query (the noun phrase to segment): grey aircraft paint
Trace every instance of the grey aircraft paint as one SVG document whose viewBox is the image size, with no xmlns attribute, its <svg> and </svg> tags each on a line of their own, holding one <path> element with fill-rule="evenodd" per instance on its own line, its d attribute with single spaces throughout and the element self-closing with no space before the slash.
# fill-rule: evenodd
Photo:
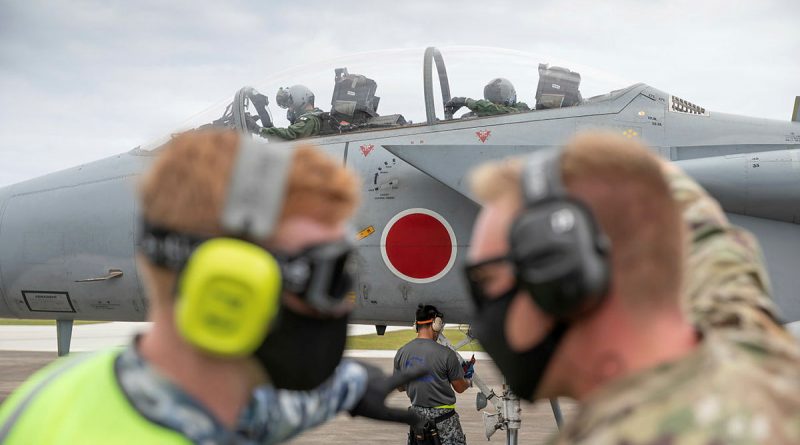
<svg viewBox="0 0 800 445">
<path fill-rule="evenodd" d="M 429 111 L 426 123 L 390 128 L 349 132 L 308 139 L 357 171 L 363 180 L 363 205 L 353 222 L 357 236 L 358 277 L 355 292 L 355 321 L 380 325 L 407 325 L 417 303 L 435 304 L 447 314 L 448 322 L 468 322 L 470 309 L 460 271 L 478 206 L 467 191 L 466 176 L 471 168 L 487 160 L 529 152 L 562 143 L 577 131 L 599 128 L 642 139 L 662 156 L 678 163 L 714 194 L 734 221 L 757 234 L 764 248 L 778 304 L 786 321 L 800 320 L 800 299 L 793 293 L 800 285 L 800 225 L 800 124 L 736 116 L 706 110 L 642 83 L 585 101 L 578 106 L 491 117 L 437 121 Z M 134 264 L 137 212 L 134 191 L 137 178 L 158 152 L 137 150 L 0 189 L 0 317 L 54 319 L 144 320 L 147 303 Z M 246 129 L 243 104 L 249 91 L 242 90 L 234 97 L 232 126 Z M 432 62 L 428 61 L 425 76 L 426 108 L 433 113 Z M 448 99 L 447 75 L 443 65 L 437 72 Z M 415 223 L 427 226 L 415 242 Z M 408 260 L 416 254 L 420 264 Z"/>
</svg>

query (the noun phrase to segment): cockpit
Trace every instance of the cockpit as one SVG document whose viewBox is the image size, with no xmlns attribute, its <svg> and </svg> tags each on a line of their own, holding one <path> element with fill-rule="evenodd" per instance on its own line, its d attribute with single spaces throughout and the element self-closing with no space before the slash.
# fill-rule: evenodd
<svg viewBox="0 0 800 445">
<path fill-rule="evenodd" d="M 500 77 L 511 80 L 516 91 L 516 101 L 530 104 L 524 113 L 540 113 L 559 108 L 578 107 L 587 102 L 585 98 L 606 93 L 632 83 L 599 70 L 546 55 L 493 48 L 473 47 L 456 47 L 439 49 L 431 47 L 424 50 L 408 49 L 368 52 L 314 63 L 282 71 L 264 81 L 238 89 L 233 98 L 203 112 L 181 126 L 180 130 L 213 126 L 234 128 L 258 135 L 266 128 L 291 126 L 298 115 L 297 110 L 282 106 L 279 94 L 294 85 L 302 85 L 312 92 L 314 116 L 320 119 L 320 129 L 311 137 L 321 137 L 352 132 L 375 131 L 402 127 L 445 124 L 462 120 L 484 118 L 466 110 L 455 114 L 446 106 L 453 96 L 484 100 L 485 85 L 492 79 Z"/>
</svg>

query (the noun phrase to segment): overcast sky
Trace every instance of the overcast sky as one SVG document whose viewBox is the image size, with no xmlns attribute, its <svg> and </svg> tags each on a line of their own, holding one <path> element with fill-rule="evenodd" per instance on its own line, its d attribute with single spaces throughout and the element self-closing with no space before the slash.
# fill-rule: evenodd
<svg viewBox="0 0 800 445">
<path fill-rule="evenodd" d="M 795 95 L 800 95 L 800 1 L 669 0 L 569 1 L 359 1 L 137 1 L 0 1 L 0 186 L 122 152 L 171 132 L 200 111 L 224 104 L 243 84 L 268 88 L 317 69 L 331 80 L 334 65 L 371 61 L 385 68 L 363 73 L 378 80 L 382 112 L 393 113 L 392 97 L 409 96 L 421 102 L 421 75 L 418 70 L 425 45 L 505 48 L 495 60 L 492 49 L 454 49 L 444 53 L 456 95 L 480 96 L 480 90 L 469 82 L 470 78 L 510 77 L 500 64 L 523 52 L 548 59 L 533 62 L 562 62 L 581 67 L 585 88 L 600 87 L 603 81 L 590 86 L 591 72 L 601 80 L 643 82 L 713 110 L 788 121 Z M 533 92 L 524 79 L 514 79 L 521 100 L 532 102 Z M 318 105 L 325 107 L 331 90 L 316 93 Z M 283 112 L 272 103 L 273 115 Z"/>
</svg>

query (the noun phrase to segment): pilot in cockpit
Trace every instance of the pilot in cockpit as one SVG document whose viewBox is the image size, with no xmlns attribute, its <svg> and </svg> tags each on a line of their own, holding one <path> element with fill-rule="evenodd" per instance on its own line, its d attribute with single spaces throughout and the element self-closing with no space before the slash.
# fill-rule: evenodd
<svg viewBox="0 0 800 445">
<path fill-rule="evenodd" d="M 274 135 L 286 140 L 291 140 L 319 135 L 322 125 L 322 110 L 315 107 L 314 101 L 315 97 L 310 89 L 302 85 L 295 85 L 288 88 L 280 88 L 276 95 L 276 102 L 282 108 L 287 109 L 287 119 L 291 124 L 285 128 L 272 127 L 260 129 L 259 135 L 266 137 Z"/>
<path fill-rule="evenodd" d="M 453 113 L 457 112 L 460 108 L 465 106 L 472 111 L 463 117 L 470 117 L 475 116 L 480 117 L 519 112 L 530 111 L 528 105 L 522 102 L 517 102 L 516 93 L 514 86 L 508 79 L 502 78 L 495 78 L 488 83 L 484 88 L 484 99 L 480 100 L 476 100 L 464 97 L 455 97 L 451 99 L 445 104 L 445 108 Z"/>
</svg>

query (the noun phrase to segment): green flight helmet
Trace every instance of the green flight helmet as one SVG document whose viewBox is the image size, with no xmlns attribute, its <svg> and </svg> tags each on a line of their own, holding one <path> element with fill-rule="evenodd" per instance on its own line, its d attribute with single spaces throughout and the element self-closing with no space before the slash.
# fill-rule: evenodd
<svg viewBox="0 0 800 445">
<path fill-rule="evenodd" d="M 516 104 L 516 92 L 514 86 L 508 79 L 502 78 L 495 78 L 488 83 L 484 88 L 484 99 L 496 104 L 511 106 Z"/>
</svg>

